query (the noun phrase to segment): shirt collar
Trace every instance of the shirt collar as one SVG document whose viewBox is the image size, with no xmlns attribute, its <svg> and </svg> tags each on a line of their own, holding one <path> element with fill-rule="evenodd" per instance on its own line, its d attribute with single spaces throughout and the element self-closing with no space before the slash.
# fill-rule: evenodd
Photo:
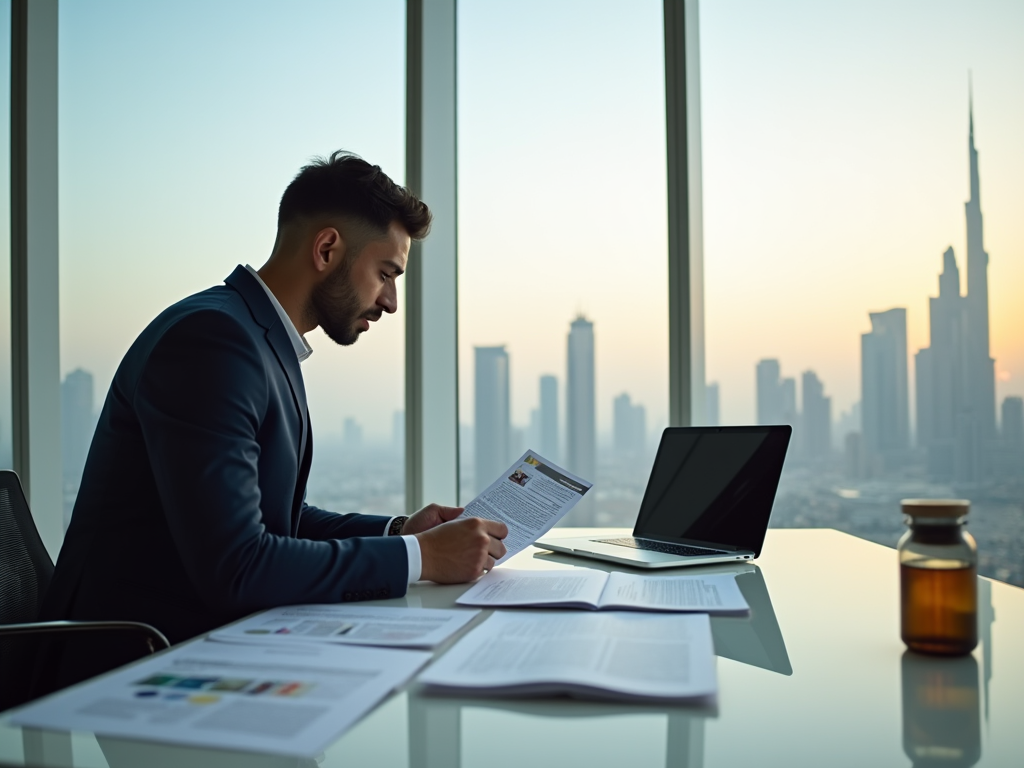
<svg viewBox="0 0 1024 768">
<path fill-rule="evenodd" d="M 312 353 L 312 349 L 303 336 L 299 334 L 294 324 L 276 297 L 264 282 L 256 270 L 249 265 L 245 265 L 248 272 L 255 277 L 265 292 L 275 309 L 285 329 L 300 363 L 306 360 Z"/>
</svg>

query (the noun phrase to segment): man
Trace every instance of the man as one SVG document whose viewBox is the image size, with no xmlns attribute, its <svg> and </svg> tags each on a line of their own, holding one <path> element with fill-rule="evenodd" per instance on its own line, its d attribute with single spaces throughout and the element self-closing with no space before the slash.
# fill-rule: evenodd
<svg viewBox="0 0 1024 768">
<path fill-rule="evenodd" d="M 445 583 L 470 582 L 504 554 L 505 525 L 460 516 L 462 509 L 431 505 L 407 518 L 333 514 L 304 503 L 313 442 L 300 364 L 311 352 L 303 336 L 318 326 L 337 344 L 350 345 L 378 319 L 397 310 L 397 280 L 405 270 L 411 241 L 427 235 L 431 216 L 427 206 L 376 167 L 351 154 L 337 152 L 302 169 L 281 197 L 276 244 L 269 260 L 259 271 L 240 266 L 221 285 L 184 299 L 163 312 L 139 336 L 117 369 L 99 419 L 70 524 L 42 610 L 46 619 L 137 620 L 154 625 L 176 643 L 260 609 L 286 604 L 338 602 L 399 597 L 419 578 Z M 42 653 L 40 691 L 61 687 L 113 668 L 140 655 L 138 638 L 109 635 L 74 637 L 51 643 Z"/>
</svg>

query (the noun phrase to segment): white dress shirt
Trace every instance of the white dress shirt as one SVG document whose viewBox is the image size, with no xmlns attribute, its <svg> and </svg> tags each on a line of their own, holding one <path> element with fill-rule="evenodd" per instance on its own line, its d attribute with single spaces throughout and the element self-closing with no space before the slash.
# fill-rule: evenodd
<svg viewBox="0 0 1024 768">
<path fill-rule="evenodd" d="M 300 363 L 306 360 L 312 353 L 312 349 L 306 340 L 299 332 L 277 298 L 264 282 L 256 270 L 247 264 L 246 269 L 252 274 L 263 288 L 277 313 L 285 329 Z M 408 559 L 408 580 L 410 584 L 420 580 L 422 569 L 422 559 L 418 540 L 412 535 L 403 535 L 402 538 L 406 548 Z M 386 526 L 384 535 L 387 535 L 391 522 L 396 518 L 392 517 Z"/>
</svg>

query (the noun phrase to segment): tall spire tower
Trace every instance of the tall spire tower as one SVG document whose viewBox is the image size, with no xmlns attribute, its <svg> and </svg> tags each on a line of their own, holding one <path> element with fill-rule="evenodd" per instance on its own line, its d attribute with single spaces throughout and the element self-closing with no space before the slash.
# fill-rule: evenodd
<svg viewBox="0 0 1024 768">
<path fill-rule="evenodd" d="M 964 318 L 963 347 L 965 382 L 965 408 L 961 417 L 961 429 L 967 431 L 960 439 L 972 441 L 977 462 L 976 479 L 981 479 L 986 473 L 987 446 L 996 438 L 995 362 L 990 353 L 989 293 L 987 272 L 989 257 L 984 248 L 983 217 L 981 210 L 978 154 L 975 143 L 973 112 L 973 89 L 969 80 L 969 142 L 970 198 L 965 204 L 967 245 L 967 292 L 964 298 Z"/>
<path fill-rule="evenodd" d="M 939 297 L 930 299 L 931 345 L 916 353 L 918 444 L 927 449 L 929 474 L 936 480 L 967 484 L 983 483 L 990 470 L 990 457 L 996 434 L 995 407 L 995 363 L 990 354 L 987 266 L 988 256 L 984 249 L 979 177 L 978 154 L 975 144 L 973 114 L 973 94 L 969 89 L 969 140 L 970 198 L 965 204 L 967 239 L 967 295 L 960 297 L 960 277 L 952 247 L 944 253 Z"/>
<path fill-rule="evenodd" d="M 973 116 L 973 98 L 972 87 L 969 80 L 969 154 L 970 176 L 970 198 L 965 204 L 967 239 L 967 310 L 969 317 L 970 350 L 987 358 L 990 351 L 987 268 L 989 255 L 984 251 L 983 234 L 983 218 L 980 205 L 978 154 L 975 144 Z"/>
</svg>

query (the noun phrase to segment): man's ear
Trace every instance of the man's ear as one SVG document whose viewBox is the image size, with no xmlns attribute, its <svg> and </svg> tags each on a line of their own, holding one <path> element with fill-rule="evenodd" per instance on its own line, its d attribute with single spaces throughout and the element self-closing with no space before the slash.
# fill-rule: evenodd
<svg viewBox="0 0 1024 768">
<path fill-rule="evenodd" d="M 345 243 L 338 229 L 330 226 L 319 231 L 314 238 L 312 255 L 314 266 L 317 272 L 324 273 L 328 272 L 340 263 L 344 257 Z"/>
</svg>

